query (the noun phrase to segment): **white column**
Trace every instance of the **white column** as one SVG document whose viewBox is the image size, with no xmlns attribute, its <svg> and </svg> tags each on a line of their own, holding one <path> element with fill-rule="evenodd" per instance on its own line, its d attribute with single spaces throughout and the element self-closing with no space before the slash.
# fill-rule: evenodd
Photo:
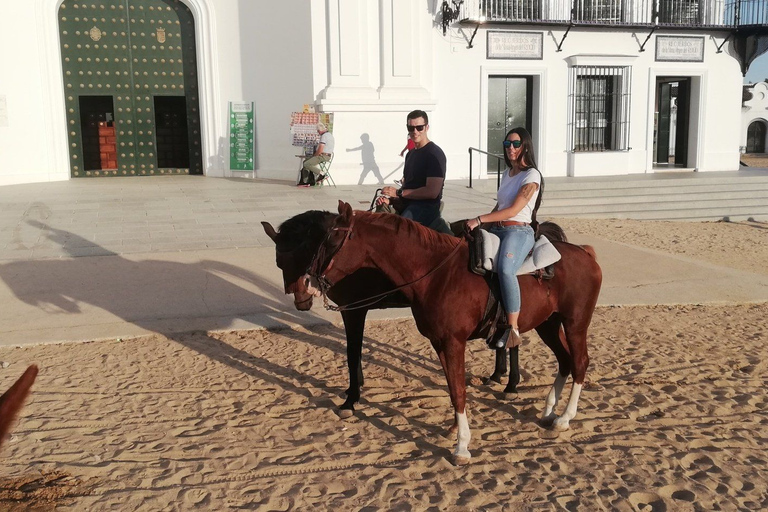
<svg viewBox="0 0 768 512">
<path fill-rule="evenodd" d="M 420 103 L 418 102 L 434 103 L 428 90 L 431 79 L 432 49 L 429 31 L 433 30 L 432 21 L 422 2 L 415 2 L 411 0 L 380 0 L 381 18 L 381 77 L 380 98 L 386 102 Z"/>
<path fill-rule="evenodd" d="M 378 97 L 377 88 L 380 82 L 378 60 L 378 17 L 377 0 L 328 0 L 328 25 L 327 23 L 329 84 L 321 93 L 321 103 L 345 104 L 375 101 Z"/>
</svg>

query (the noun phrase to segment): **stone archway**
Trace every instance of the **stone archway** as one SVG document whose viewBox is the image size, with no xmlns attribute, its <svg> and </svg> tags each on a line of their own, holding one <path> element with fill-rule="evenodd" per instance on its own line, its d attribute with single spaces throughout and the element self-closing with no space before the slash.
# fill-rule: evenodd
<svg viewBox="0 0 768 512">
<path fill-rule="evenodd" d="M 62 80 L 64 74 L 59 36 L 59 8 L 66 0 L 37 0 L 36 6 L 37 24 L 41 32 L 41 59 L 42 83 L 49 90 L 43 101 L 45 124 L 43 128 L 48 145 L 52 150 L 48 153 L 49 159 L 50 176 L 61 179 L 71 175 L 71 167 L 68 114 Z M 191 11 L 196 32 L 196 49 L 198 73 L 201 159 L 203 163 L 201 171 L 206 172 L 205 164 L 216 152 L 222 118 L 221 108 L 216 107 L 219 103 L 215 41 L 215 25 L 210 0 L 178 0 Z"/>
<path fill-rule="evenodd" d="M 168 174 L 202 174 L 202 166 L 194 18 L 188 8 L 177 0 L 64 0 L 59 7 L 59 26 L 71 172 L 71 177 L 128 176 Z"/>
</svg>

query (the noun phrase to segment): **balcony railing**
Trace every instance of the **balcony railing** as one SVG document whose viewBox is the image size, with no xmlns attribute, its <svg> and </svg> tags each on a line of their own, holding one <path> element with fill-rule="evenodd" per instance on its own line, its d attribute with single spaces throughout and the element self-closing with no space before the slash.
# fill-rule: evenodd
<svg viewBox="0 0 768 512">
<path fill-rule="evenodd" d="M 591 26 L 618 26 L 622 25 L 691 28 L 704 27 L 725 29 L 749 26 L 768 26 L 768 1 L 764 0 L 463 0 L 459 17 L 462 21 L 533 24 L 567 24 Z"/>
</svg>

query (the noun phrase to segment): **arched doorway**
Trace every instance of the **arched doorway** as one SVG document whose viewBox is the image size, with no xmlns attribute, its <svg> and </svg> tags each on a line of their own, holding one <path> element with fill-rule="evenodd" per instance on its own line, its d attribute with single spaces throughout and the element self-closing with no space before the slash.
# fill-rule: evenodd
<svg viewBox="0 0 768 512">
<path fill-rule="evenodd" d="M 766 125 L 764 121 L 758 120 L 751 123 L 748 128 L 747 137 L 746 153 L 766 153 Z"/>
<path fill-rule="evenodd" d="M 58 16 L 67 121 L 71 177 L 131 176 L 173 174 L 201 174 L 203 170 L 194 18 L 188 7 L 178 0 L 103 0 L 87 3 L 83 0 L 65 0 L 59 7 Z"/>
</svg>

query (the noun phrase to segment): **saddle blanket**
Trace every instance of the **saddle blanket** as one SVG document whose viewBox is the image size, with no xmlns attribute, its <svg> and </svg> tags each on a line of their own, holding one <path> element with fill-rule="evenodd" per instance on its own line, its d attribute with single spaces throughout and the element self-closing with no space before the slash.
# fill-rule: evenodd
<svg viewBox="0 0 768 512">
<path fill-rule="evenodd" d="M 561 255 L 550 241 L 544 236 L 540 236 L 535 243 L 531 254 L 527 257 L 518 271 L 516 275 L 523 275 L 535 272 L 538 269 L 544 268 L 555 263 L 561 259 Z M 498 236 L 483 229 L 476 229 L 480 237 L 480 245 L 483 251 L 482 262 L 482 267 L 487 271 L 497 272 L 497 262 L 500 244 L 500 240 Z"/>
</svg>

